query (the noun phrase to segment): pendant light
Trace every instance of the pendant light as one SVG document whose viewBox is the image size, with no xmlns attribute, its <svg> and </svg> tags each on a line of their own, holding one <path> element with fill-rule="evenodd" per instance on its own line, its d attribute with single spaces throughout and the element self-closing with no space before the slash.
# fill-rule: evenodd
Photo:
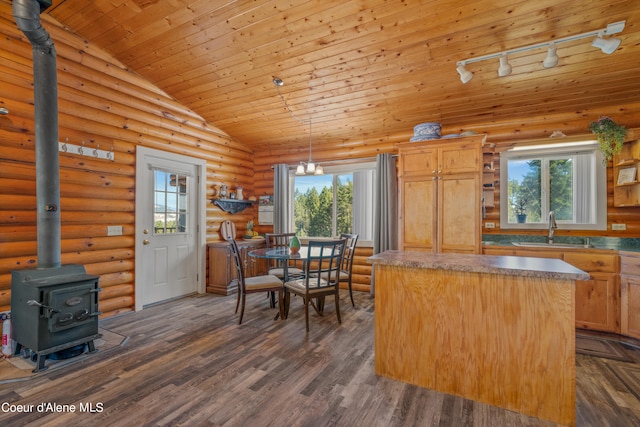
<svg viewBox="0 0 640 427">
<path fill-rule="evenodd" d="M 301 123 L 305 124 L 307 121 L 309 124 L 309 158 L 308 162 L 300 161 L 296 169 L 295 175 L 306 175 L 310 174 L 317 175 L 324 175 L 323 167 L 313 162 L 312 157 L 312 121 L 311 116 L 306 121 L 299 118 L 293 113 L 287 104 L 279 89 L 284 84 L 283 80 L 277 77 L 273 77 L 273 82 L 285 107 L 292 117 Z"/>
</svg>

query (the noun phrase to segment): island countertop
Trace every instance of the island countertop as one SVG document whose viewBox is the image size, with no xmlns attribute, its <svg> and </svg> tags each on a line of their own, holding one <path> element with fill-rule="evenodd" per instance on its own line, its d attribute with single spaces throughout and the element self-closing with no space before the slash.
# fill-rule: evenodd
<svg viewBox="0 0 640 427">
<path fill-rule="evenodd" d="M 559 259 L 510 256 L 496 256 L 472 254 L 438 253 L 411 251 L 389 250 L 368 258 L 368 262 L 375 265 L 383 265 L 423 269 L 434 269 L 467 272 L 510 275 L 570 280 L 586 280 L 590 278 L 589 274 Z"/>
</svg>

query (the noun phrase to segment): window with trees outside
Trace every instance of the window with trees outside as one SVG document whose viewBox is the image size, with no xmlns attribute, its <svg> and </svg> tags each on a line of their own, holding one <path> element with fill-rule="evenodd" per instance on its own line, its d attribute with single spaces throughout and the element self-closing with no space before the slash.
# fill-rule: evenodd
<svg viewBox="0 0 640 427">
<path fill-rule="evenodd" d="M 173 173 L 161 170 L 154 170 L 154 235 L 184 233 L 187 231 L 187 189 L 188 177 L 177 173 Z"/>
<path fill-rule="evenodd" d="M 553 211 L 559 228 L 574 229 L 606 229 L 606 169 L 602 161 L 602 155 L 593 141 L 577 142 L 515 148 L 501 154 L 501 189 L 500 208 L 501 228 L 547 228 L 549 223 L 549 214 Z"/>
<path fill-rule="evenodd" d="M 354 233 L 359 235 L 359 242 L 373 240 L 374 185 L 375 181 L 375 164 L 369 163 L 335 167 L 323 166 L 325 175 L 292 175 L 293 197 L 293 219 L 292 223 L 296 234 L 301 237 L 318 238 L 329 238 L 338 236 L 343 233 Z"/>
</svg>

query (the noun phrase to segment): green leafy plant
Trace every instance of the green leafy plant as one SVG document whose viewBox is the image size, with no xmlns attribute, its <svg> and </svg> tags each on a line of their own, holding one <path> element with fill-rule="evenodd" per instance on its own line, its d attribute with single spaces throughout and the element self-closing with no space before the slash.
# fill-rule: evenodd
<svg viewBox="0 0 640 427">
<path fill-rule="evenodd" d="M 518 215 L 525 215 L 529 201 L 528 198 L 521 195 L 516 195 L 512 204 L 513 209 L 515 214 Z"/>
<path fill-rule="evenodd" d="M 604 156 L 604 161 L 605 163 L 622 150 L 623 143 L 625 139 L 627 131 L 626 127 L 615 123 L 609 116 L 602 116 L 596 121 L 590 123 L 589 130 L 596 135 L 602 152 Z"/>
</svg>

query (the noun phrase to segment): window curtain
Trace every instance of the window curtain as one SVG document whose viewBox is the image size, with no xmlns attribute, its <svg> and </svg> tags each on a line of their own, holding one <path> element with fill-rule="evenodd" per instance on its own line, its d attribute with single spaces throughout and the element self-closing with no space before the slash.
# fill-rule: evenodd
<svg viewBox="0 0 640 427">
<path fill-rule="evenodd" d="M 371 226 L 374 222 L 375 200 L 375 193 L 374 189 L 375 183 L 375 169 L 368 169 L 370 170 L 353 171 L 353 201 L 352 205 L 353 219 L 352 229 L 354 234 L 358 234 L 360 240 L 373 241 L 373 230 Z"/>
<path fill-rule="evenodd" d="M 592 223 L 596 222 L 596 213 L 594 200 L 597 186 L 595 173 L 591 173 L 597 168 L 595 156 L 588 154 L 577 154 L 575 161 L 575 181 L 576 185 L 575 189 L 576 193 L 574 200 L 576 201 L 575 212 L 575 218 L 577 223 Z"/>
<path fill-rule="evenodd" d="M 289 168 L 287 164 L 278 164 L 274 166 L 274 208 L 273 233 L 284 233 L 289 232 L 290 226 L 289 205 L 290 193 L 289 172 Z"/>
<path fill-rule="evenodd" d="M 374 230 L 374 244 L 373 253 L 375 254 L 383 252 L 387 250 L 397 249 L 398 218 L 397 203 L 397 186 L 396 159 L 394 155 L 386 153 L 376 155 L 375 211 Z M 375 296 L 375 283 L 374 272 L 372 272 L 371 284 L 370 289 L 371 296 Z"/>
</svg>

